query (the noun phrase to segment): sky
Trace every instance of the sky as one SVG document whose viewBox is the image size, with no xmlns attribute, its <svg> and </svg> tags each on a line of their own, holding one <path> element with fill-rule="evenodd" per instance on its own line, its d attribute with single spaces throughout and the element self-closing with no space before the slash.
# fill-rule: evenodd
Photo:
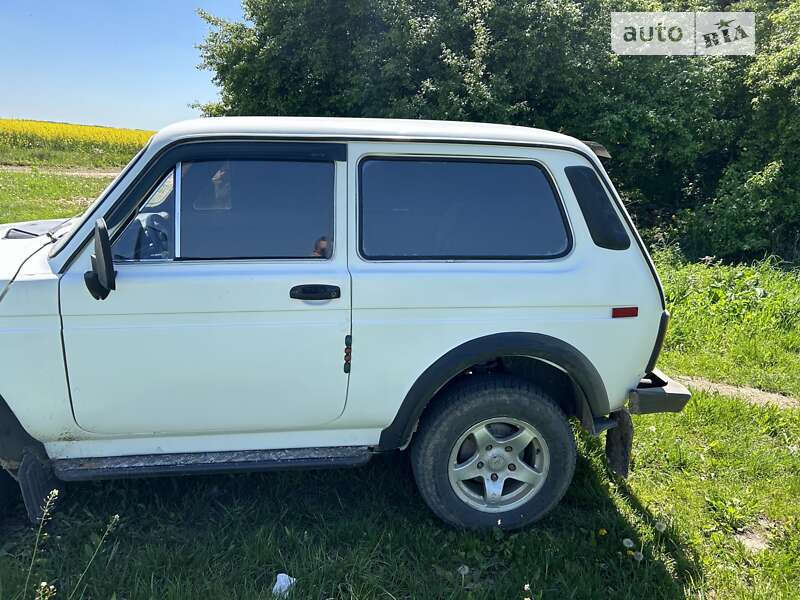
<svg viewBox="0 0 800 600">
<path fill-rule="evenodd" d="M 190 103 L 212 101 L 218 98 L 218 91 L 211 80 L 212 72 L 196 69 L 201 60 L 196 45 L 203 41 L 210 28 L 196 13 L 197 7 L 227 19 L 242 19 L 240 0 L 0 0 L 0 118 L 22 118 L 156 130 L 175 121 L 199 116 L 199 112 L 189 107 Z"/>
</svg>

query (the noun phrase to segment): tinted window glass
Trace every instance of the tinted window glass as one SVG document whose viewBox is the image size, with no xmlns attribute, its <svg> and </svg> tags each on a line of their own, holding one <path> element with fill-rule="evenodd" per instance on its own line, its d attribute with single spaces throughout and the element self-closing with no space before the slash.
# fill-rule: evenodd
<svg viewBox="0 0 800 600">
<path fill-rule="evenodd" d="M 549 258 L 566 254 L 570 244 L 564 218 L 549 179 L 538 165 L 527 162 L 429 159 L 367 159 L 361 163 L 360 193 L 361 211 L 361 249 L 364 256 L 370 258 Z"/>
<path fill-rule="evenodd" d="M 630 240 L 611 202 L 593 168 L 581 166 L 565 167 L 565 172 L 578 202 L 594 243 L 600 247 L 616 250 L 623 250 L 629 248 Z"/>
<path fill-rule="evenodd" d="M 181 222 L 180 257 L 186 259 L 248 258 L 328 258 L 332 250 L 334 214 L 334 166 L 332 162 L 238 160 L 232 161 L 182 162 L 181 192 Z"/>
<path fill-rule="evenodd" d="M 174 180 L 174 172 L 170 172 L 159 184 L 150 195 L 134 218 L 114 242 L 112 251 L 114 260 L 121 261 L 165 260 L 174 258 L 174 205 L 175 201 Z"/>
</svg>

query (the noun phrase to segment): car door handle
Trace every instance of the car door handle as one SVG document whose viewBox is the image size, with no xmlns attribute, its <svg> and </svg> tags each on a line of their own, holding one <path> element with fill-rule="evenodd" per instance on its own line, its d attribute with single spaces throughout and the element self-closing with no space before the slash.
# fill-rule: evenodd
<svg viewBox="0 0 800 600">
<path fill-rule="evenodd" d="M 332 285 L 318 284 L 305 284 L 292 287 L 290 291 L 290 298 L 305 300 L 327 300 L 341 297 L 341 292 L 340 287 Z"/>
</svg>

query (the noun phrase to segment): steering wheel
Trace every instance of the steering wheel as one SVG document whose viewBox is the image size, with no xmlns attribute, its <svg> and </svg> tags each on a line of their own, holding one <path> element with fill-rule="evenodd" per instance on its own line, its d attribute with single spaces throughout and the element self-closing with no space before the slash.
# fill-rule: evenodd
<svg viewBox="0 0 800 600">
<path fill-rule="evenodd" d="M 149 213 L 148 215 L 139 215 L 145 219 L 140 219 L 142 227 L 136 243 L 136 254 L 140 259 L 155 258 L 167 258 L 169 249 L 169 239 L 171 230 L 168 217 L 164 214 L 160 213 Z"/>
</svg>

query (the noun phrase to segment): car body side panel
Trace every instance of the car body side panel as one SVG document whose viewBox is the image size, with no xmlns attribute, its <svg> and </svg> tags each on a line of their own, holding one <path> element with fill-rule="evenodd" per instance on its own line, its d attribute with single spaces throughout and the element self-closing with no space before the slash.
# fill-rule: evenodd
<svg viewBox="0 0 800 600">
<path fill-rule="evenodd" d="M 157 435 L 153 436 L 118 437 L 87 434 L 83 439 L 47 442 L 45 448 L 50 458 L 81 458 L 176 453 L 215 452 L 309 448 L 333 446 L 376 446 L 382 433 L 380 428 L 364 429 L 321 428 L 312 430 L 245 433 L 206 434 L 173 436 Z"/>
<path fill-rule="evenodd" d="M 471 156 L 538 160 L 547 166 L 563 199 L 575 242 L 569 255 L 554 260 L 480 261 L 367 261 L 359 256 L 358 235 L 351 235 L 350 267 L 353 284 L 353 368 L 347 408 L 342 420 L 349 426 L 387 423 L 392 420 L 409 389 L 424 370 L 447 352 L 469 340 L 496 333 L 528 332 L 548 335 L 566 342 L 584 354 L 601 374 L 609 401 L 608 407 L 592 407 L 603 414 L 623 406 L 628 392 L 640 380 L 653 347 L 662 310 L 657 287 L 644 256 L 635 244 L 623 251 L 600 249 L 593 243 L 563 169 L 567 165 L 590 165 L 579 153 L 547 149 L 435 144 L 360 143 L 349 146 L 351 206 L 357 206 L 359 157 L 379 155 Z M 611 319 L 612 306 L 639 306 L 637 318 Z M 358 214 L 350 217 L 350 231 L 358 233 Z"/>
<path fill-rule="evenodd" d="M 20 276 L 8 289 L 6 296 L 0 304 L 0 394 L 28 433 L 40 441 L 71 439 L 80 434 L 72 416 L 61 342 L 61 327 L 58 304 L 58 278 L 52 274 Z"/>
<path fill-rule="evenodd" d="M 0 393 L 33 437 L 44 442 L 50 455 L 61 457 L 339 445 L 377 444 L 381 431 L 392 422 L 409 390 L 430 365 L 459 345 L 476 338 L 504 332 L 528 332 L 549 335 L 575 347 L 596 367 L 605 385 L 609 406 L 592 408 L 601 412 L 622 407 L 629 390 L 637 385 L 654 345 L 662 310 L 658 289 L 644 256 L 635 243 L 625 251 L 604 250 L 594 245 L 563 170 L 565 165 L 595 165 L 577 153 L 564 150 L 487 145 L 391 142 L 352 142 L 347 167 L 347 265 L 352 276 L 352 369 L 345 411 L 332 423 L 287 431 L 215 434 L 210 431 L 185 436 L 98 434 L 81 430 L 73 418 L 62 351 L 57 279 L 42 251 L 30 259 L 0 305 L 0 375 Z M 546 166 L 562 198 L 575 244 L 568 255 L 554 260 L 484 261 L 366 261 L 358 253 L 358 162 L 361 156 L 415 155 L 538 160 Z M 612 306 L 639 306 L 639 316 L 627 319 L 611 319 Z M 85 268 L 85 251 L 78 261 Z"/>
</svg>

